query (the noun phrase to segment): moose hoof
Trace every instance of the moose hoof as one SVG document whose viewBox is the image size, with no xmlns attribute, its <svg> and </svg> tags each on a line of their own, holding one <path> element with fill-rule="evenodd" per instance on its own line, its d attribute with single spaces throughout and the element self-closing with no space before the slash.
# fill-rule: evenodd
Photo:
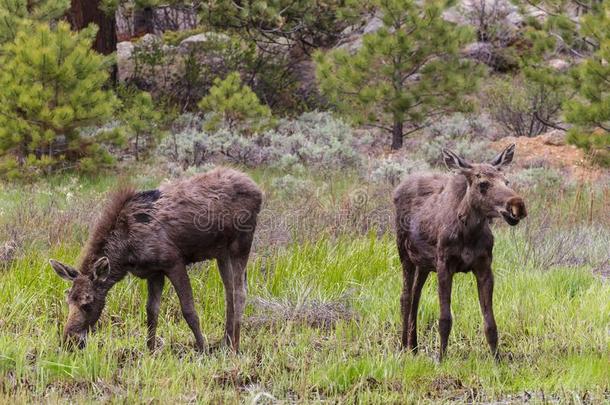
<svg viewBox="0 0 610 405">
<path fill-rule="evenodd" d="M 160 351 L 165 346 L 165 342 L 163 338 L 157 336 L 152 340 L 147 341 L 147 346 L 150 353 L 156 353 Z"/>
</svg>

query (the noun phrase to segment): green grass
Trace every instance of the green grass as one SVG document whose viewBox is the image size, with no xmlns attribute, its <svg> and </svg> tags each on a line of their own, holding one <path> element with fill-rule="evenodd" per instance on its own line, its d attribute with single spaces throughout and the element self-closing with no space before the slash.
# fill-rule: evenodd
<svg viewBox="0 0 610 405">
<path fill-rule="evenodd" d="M 279 400 L 293 402 L 392 403 L 454 401 L 523 401 L 527 399 L 598 403 L 610 401 L 610 284 L 593 270 L 607 259 L 609 242 L 607 202 L 598 191 L 569 191 L 559 198 L 543 189 L 526 193 L 530 215 L 518 228 L 497 227 L 493 266 L 496 279 L 494 302 L 503 359 L 494 363 L 485 342 L 473 275 L 455 276 L 452 305 L 454 320 L 447 359 L 440 365 L 435 360 L 438 348 L 436 276 L 430 277 L 422 296 L 419 317 L 420 353 L 416 356 L 400 351 L 399 295 L 402 283 L 400 265 L 387 217 L 390 201 L 388 187 L 358 182 L 354 174 L 335 175 L 307 174 L 317 189 L 295 201 L 283 200 L 272 188 L 273 171 L 257 170 L 250 173 L 265 188 L 267 214 L 261 216 L 253 258 L 249 265 L 249 300 L 239 356 L 224 350 L 204 355 L 194 354 L 192 334 L 183 320 L 176 295 L 168 284 L 164 292 L 158 334 L 162 340 L 161 350 L 151 355 L 146 349 L 145 282 L 130 276 L 113 288 L 98 327 L 83 351 L 69 352 L 59 348 L 59 335 L 68 311 L 63 292 L 70 286 L 53 272 L 47 262 L 49 256 L 73 264 L 104 192 L 122 181 L 114 175 L 97 179 L 58 177 L 34 186 L 5 186 L 0 191 L 0 249 L 5 238 L 17 240 L 20 252 L 0 271 L 0 403 L 58 402 L 68 400 L 78 403 L 103 401 L 115 403 L 172 402 L 229 403 Z M 212 344 L 221 338 L 224 321 L 224 293 L 215 263 L 204 263 L 191 268 L 191 279 L 204 333 Z M 258 298 L 288 308 L 305 304 L 347 309 L 331 327 L 313 327 L 306 319 L 287 320 L 256 305 Z M 294 226 L 287 240 L 278 244 L 272 236 L 284 228 L 272 225 L 294 213 L 296 206 L 309 216 Z M 155 187 L 166 174 L 139 170 L 126 175 L 141 188 Z M 352 207 L 354 189 L 368 191 L 367 207 Z M 378 227 L 364 226 L 371 210 L 381 207 Z M 326 222 L 329 217 L 343 222 Z"/>
<path fill-rule="evenodd" d="M 358 317 L 337 323 L 333 328 L 313 328 L 301 323 L 283 322 L 248 328 L 243 332 L 242 353 L 236 356 L 226 351 L 201 356 L 192 352 L 190 331 L 181 317 L 177 299 L 170 287 L 164 292 L 159 333 L 165 344 L 156 355 L 145 351 L 145 283 L 132 277 L 113 288 L 100 327 L 84 351 L 69 353 L 58 348 L 59 329 L 67 311 L 62 294 L 67 285 L 51 271 L 44 256 L 33 251 L 0 274 L 0 398 L 14 396 L 24 401 L 71 399 L 78 402 L 97 400 L 146 402 L 153 398 L 163 402 L 176 398 L 180 401 L 244 401 L 266 392 L 277 399 L 381 402 L 410 400 L 477 400 L 502 398 L 527 391 L 568 400 L 587 392 L 588 398 L 607 399 L 610 379 L 609 355 L 610 285 L 596 278 L 585 268 L 555 268 L 545 272 L 506 268 L 500 259 L 494 265 L 497 276 L 495 306 L 504 358 L 498 365 L 491 359 L 485 343 L 472 275 L 457 275 L 453 295 L 454 328 L 451 335 L 449 358 L 442 364 L 436 364 L 438 307 L 434 276 L 424 290 L 419 319 L 421 353 L 416 356 L 399 352 L 398 298 L 401 280 L 397 255 L 391 238 L 360 237 L 356 239 L 320 240 L 306 246 L 292 246 L 268 258 L 255 260 L 250 266 L 249 293 L 251 297 L 330 301 L 347 298 Z M 220 339 L 224 315 L 222 286 L 214 264 L 192 268 L 191 278 L 203 327 L 210 341 Z M 69 260 L 79 252 L 75 245 L 53 250 L 52 256 Z"/>
</svg>

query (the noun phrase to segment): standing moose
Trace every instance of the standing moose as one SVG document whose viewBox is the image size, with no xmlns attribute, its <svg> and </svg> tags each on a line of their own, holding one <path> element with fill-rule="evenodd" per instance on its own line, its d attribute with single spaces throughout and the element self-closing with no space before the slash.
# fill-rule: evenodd
<svg viewBox="0 0 610 405">
<path fill-rule="evenodd" d="M 490 163 L 472 164 L 446 148 L 442 152 L 444 161 L 448 168 L 457 170 L 457 174 L 450 176 L 435 174 L 418 174 L 407 177 L 396 189 L 393 196 L 396 214 L 397 245 L 403 270 L 403 290 L 400 298 L 403 324 L 402 345 L 413 352 L 417 352 L 417 312 L 422 289 L 430 271 L 436 271 L 438 279 L 438 290 L 440 305 L 440 317 L 439 321 L 440 343 L 439 361 L 445 356 L 452 320 L 450 304 L 453 274 L 460 272 L 474 272 L 476 278 L 480 304 L 484 319 L 486 339 L 495 358 L 499 359 L 497 331 L 492 305 L 493 288 L 492 255 L 494 241 L 490 226 L 491 218 L 501 217 L 512 227 L 527 215 L 523 199 L 512 190 L 501 171 L 502 166 L 508 165 L 512 161 L 515 148 L 513 143 L 495 157 Z"/>
<path fill-rule="evenodd" d="M 148 300 L 146 306 L 148 330 L 147 345 L 151 351 L 155 348 L 155 338 L 161 295 L 166 276 L 172 283 L 179 298 L 183 316 L 194 334 L 198 351 L 204 349 L 204 342 L 194 304 L 192 289 L 186 270 L 188 264 L 213 258 L 217 260 L 225 291 L 226 315 L 225 342 L 237 352 L 239 346 L 241 321 L 246 301 L 246 266 L 262 201 L 262 193 L 255 183 L 244 174 L 230 169 L 221 168 L 164 186 L 157 190 L 138 192 L 131 189 L 121 190 L 112 196 L 92 232 L 83 253 L 79 270 L 53 260 L 49 262 L 59 276 L 73 282 L 67 297 L 69 308 L 68 319 L 64 329 L 64 340 L 84 347 L 87 333 L 99 319 L 109 290 L 128 273 L 148 280 Z"/>
</svg>

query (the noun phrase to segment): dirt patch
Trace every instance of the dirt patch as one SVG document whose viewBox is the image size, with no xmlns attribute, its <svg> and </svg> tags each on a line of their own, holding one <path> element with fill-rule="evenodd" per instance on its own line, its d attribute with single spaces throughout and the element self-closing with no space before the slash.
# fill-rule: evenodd
<svg viewBox="0 0 610 405">
<path fill-rule="evenodd" d="M 604 169 L 592 165 L 586 157 L 583 151 L 572 145 L 565 144 L 565 135 L 559 131 L 552 131 L 536 137 L 505 137 L 492 143 L 491 146 L 494 150 L 500 151 L 510 144 L 516 143 L 516 156 L 515 163 L 520 167 L 530 167 L 538 165 L 542 163 L 553 168 L 558 169 L 567 174 L 570 178 L 580 182 L 594 182 L 600 179 L 604 173 Z"/>
<path fill-rule="evenodd" d="M 472 403 L 480 400 L 479 388 L 465 386 L 462 381 L 454 377 L 446 375 L 441 375 L 434 379 L 429 385 L 428 397 L 436 401 L 443 401 Z"/>
</svg>

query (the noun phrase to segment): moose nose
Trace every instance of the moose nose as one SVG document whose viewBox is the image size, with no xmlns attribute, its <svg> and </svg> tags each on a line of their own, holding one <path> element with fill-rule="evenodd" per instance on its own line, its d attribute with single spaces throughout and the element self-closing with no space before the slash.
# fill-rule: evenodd
<svg viewBox="0 0 610 405">
<path fill-rule="evenodd" d="M 522 198 L 517 196 L 512 198 L 508 200 L 506 207 L 507 211 L 510 212 L 513 217 L 521 219 L 526 217 L 527 215 L 525 204 Z"/>
</svg>

